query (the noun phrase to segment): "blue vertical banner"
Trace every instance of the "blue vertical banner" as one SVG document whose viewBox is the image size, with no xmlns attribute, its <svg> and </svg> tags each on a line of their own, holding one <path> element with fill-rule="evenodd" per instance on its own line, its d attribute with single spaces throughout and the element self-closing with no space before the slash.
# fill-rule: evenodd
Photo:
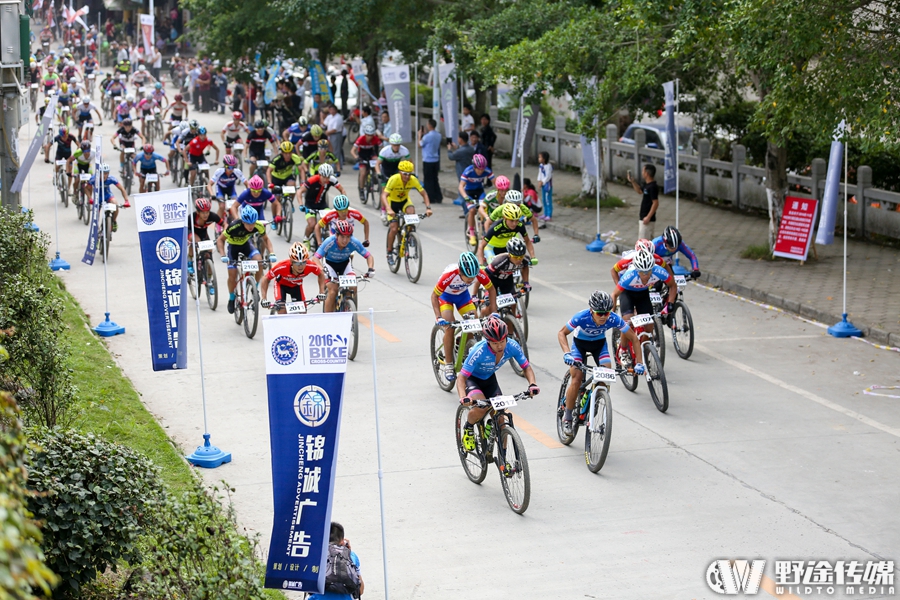
<svg viewBox="0 0 900 600">
<path fill-rule="evenodd" d="M 314 97 L 318 94 L 321 100 L 325 100 L 326 95 L 330 102 L 334 101 L 324 68 L 320 60 L 315 58 L 310 61 L 308 70 L 311 82 L 311 90 Z"/>
<path fill-rule="evenodd" d="M 181 313 L 181 300 L 184 288 L 183 279 L 187 272 L 187 233 L 190 197 L 190 190 L 186 188 L 135 195 L 134 199 L 142 261 L 149 321 L 152 367 L 155 371 L 187 368 L 187 321 Z"/>
<path fill-rule="evenodd" d="M 391 121 L 394 125 L 393 132 L 401 134 L 404 142 L 415 142 L 414 133 L 412 129 L 412 121 L 410 95 L 409 65 L 399 65 L 394 67 L 383 66 L 381 71 L 382 75 L 382 81 L 388 105 L 388 109 Z"/>
<path fill-rule="evenodd" d="M 101 164 L 102 138 L 100 135 L 95 135 L 93 141 L 94 148 L 93 153 L 94 166 L 93 167 L 94 178 L 91 182 L 93 186 L 93 202 L 86 208 L 91 211 L 91 216 L 89 224 L 89 235 L 84 255 L 81 262 L 92 266 L 95 258 L 99 243 L 99 221 L 103 203 L 101 194 L 103 187 L 103 181 L 104 177 L 99 168 Z M 85 182 L 79 181 L 78 185 L 82 185 Z M 83 174 L 79 174 L 79 179 L 82 175 Z"/>
<path fill-rule="evenodd" d="M 525 100 L 535 93 L 536 86 L 532 83 L 523 93 L 520 99 L 518 121 L 515 132 L 511 164 L 512 169 L 527 163 L 527 162 L 537 121 L 541 119 L 540 104 L 525 104 Z"/>
<path fill-rule="evenodd" d="M 664 193 L 669 194 L 675 191 L 677 184 L 676 176 L 678 139 L 676 131 L 675 118 L 675 81 L 672 81 L 663 83 L 665 99 L 665 116 L 666 138 L 664 174 Z"/>
<path fill-rule="evenodd" d="M 365 65 L 364 61 L 358 59 L 354 59 L 350 61 L 354 80 L 358 88 L 367 94 L 371 98 L 373 102 L 377 102 L 377 98 L 371 92 L 368 84 L 367 77 L 364 71 Z M 360 104 L 364 102 L 359 94 Z"/>
<path fill-rule="evenodd" d="M 451 139 L 455 145 L 459 131 L 459 113 L 458 90 L 455 67 L 454 63 L 449 64 L 440 64 L 438 67 L 438 77 L 440 85 L 441 101 L 441 109 L 444 115 L 444 129 L 445 137 Z"/>
<path fill-rule="evenodd" d="M 826 180 L 822 201 L 822 208 L 815 242 L 819 245 L 829 245 L 834 243 L 835 224 L 839 206 L 839 191 L 843 161 L 844 144 L 841 140 L 845 136 L 846 122 L 842 120 L 835 131 L 833 136 L 827 169 Z M 818 182 L 814 182 L 814 188 L 818 186 Z"/>
<path fill-rule="evenodd" d="M 276 59 L 270 66 L 268 70 L 268 79 L 265 84 L 264 93 L 264 100 L 265 104 L 270 104 L 275 101 L 277 94 L 277 76 L 280 66 L 280 60 Z"/>
<path fill-rule="evenodd" d="M 348 342 L 352 315 L 348 313 L 318 314 L 273 316 L 263 318 L 265 360 L 266 364 L 274 502 L 273 530 L 266 564 L 265 588 L 323 593 L 337 458 Z"/>
</svg>

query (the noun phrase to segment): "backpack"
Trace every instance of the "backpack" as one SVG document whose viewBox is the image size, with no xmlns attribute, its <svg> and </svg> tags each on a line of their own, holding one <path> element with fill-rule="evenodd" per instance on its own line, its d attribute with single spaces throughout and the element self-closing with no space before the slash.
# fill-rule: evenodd
<svg viewBox="0 0 900 600">
<path fill-rule="evenodd" d="M 329 544 L 326 568 L 325 586 L 324 591 L 342 594 L 348 594 L 355 598 L 359 598 L 359 571 L 351 558 L 351 549 L 345 546 Z"/>
</svg>

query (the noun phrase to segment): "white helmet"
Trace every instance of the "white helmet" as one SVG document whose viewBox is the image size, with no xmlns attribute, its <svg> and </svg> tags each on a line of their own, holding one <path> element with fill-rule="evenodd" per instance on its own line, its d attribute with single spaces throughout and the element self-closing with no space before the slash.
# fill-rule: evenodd
<svg viewBox="0 0 900 600">
<path fill-rule="evenodd" d="M 90 98 L 86 97 L 82 97 L 81 99 L 81 103 L 86 105 L 90 103 Z"/>
<path fill-rule="evenodd" d="M 372 135 L 376 132 L 375 126 L 371 124 L 367 124 L 363 129 L 363 133 L 366 135 Z"/>
<path fill-rule="evenodd" d="M 512 204 L 521 205 L 523 201 L 523 197 L 521 192 L 517 190 L 508 190 L 504 198 L 505 202 Z"/>
<path fill-rule="evenodd" d="M 642 250 L 635 255 L 632 262 L 632 266 L 639 272 L 646 272 L 651 271 L 655 263 L 653 254 L 645 250 Z"/>
<path fill-rule="evenodd" d="M 134 103 L 135 99 L 134 95 L 133 95 L 130 94 L 126 96 L 126 102 L 130 103 Z"/>
<path fill-rule="evenodd" d="M 138 69 L 140 72 L 146 71 L 146 66 L 142 64 L 141 64 Z"/>
<path fill-rule="evenodd" d="M 326 178 L 330 178 L 334 173 L 333 167 L 329 164 L 325 163 L 320 166 L 318 170 L 318 174 L 322 177 Z"/>
</svg>

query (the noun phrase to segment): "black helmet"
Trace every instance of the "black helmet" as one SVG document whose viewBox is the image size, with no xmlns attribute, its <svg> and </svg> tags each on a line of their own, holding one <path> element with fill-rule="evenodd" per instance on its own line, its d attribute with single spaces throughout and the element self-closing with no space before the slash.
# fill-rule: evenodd
<svg viewBox="0 0 900 600">
<path fill-rule="evenodd" d="M 665 245 L 670 248 L 676 249 L 681 245 L 682 237 L 678 229 L 673 226 L 669 226 L 664 230 L 663 238 Z"/>
<path fill-rule="evenodd" d="M 257 120 L 254 124 L 254 128 L 257 129 L 264 129 L 266 126 L 266 122 L 262 120 Z"/>
<path fill-rule="evenodd" d="M 607 292 L 600 290 L 596 290 L 591 295 L 589 301 L 589 307 L 592 312 L 599 313 L 606 313 L 611 312 L 613 305 L 612 299 Z"/>
</svg>

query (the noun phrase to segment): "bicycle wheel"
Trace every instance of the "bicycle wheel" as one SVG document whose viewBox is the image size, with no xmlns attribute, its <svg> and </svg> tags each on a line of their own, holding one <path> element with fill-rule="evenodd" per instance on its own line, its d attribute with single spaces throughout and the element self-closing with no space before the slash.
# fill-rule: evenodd
<svg viewBox="0 0 900 600">
<path fill-rule="evenodd" d="M 356 356 L 358 347 L 358 316 L 356 313 L 357 308 L 355 301 L 351 298 L 347 297 L 342 301 L 340 309 L 341 312 L 348 312 L 352 313 L 352 320 L 350 338 L 348 341 L 348 360 L 354 360 Z"/>
<path fill-rule="evenodd" d="M 499 440 L 500 446 L 498 466 L 500 467 L 500 473 L 501 483 L 508 503 L 511 509 L 518 514 L 523 514 L 527 508 L 530 500 L 530 476 L 525 449 L 520 437 L 516 431 L 510 424 L 501 428 Z"/>
<path fill-rule="evenodd" d="M 123 184 L 128 195 L 132 195 L 133 179 L 134 179 L 133 172 L 131 165 L 130 159 L 126 158 L 125 169 L 124 178 L 123 176 L 124 181 Z"/>
<path fill-rule="evenodd" d="M 647 371 L 647 381 L 651 396 L 655 405 L 659 411 L 665 413 L 668 408 L 669 402 L 667 384 L 662 364 L 655 347 L 652 343 L 645 343 L 642 348 Z"/>
<path fill-rule="evenodd" d="M 434 375 L 438 384 L 441 389 L 448 392 L 453 388 L 454 382 L 447 379 L 442 372 L 442 367 L 445 363 L 444 349 L 443 344 L 444 330 L 439 326 L 434 324 L 430 338 L 430 354 Z"/>
<path fill-rule="evenodd" d="M 463 446 L 462 439 L 462 435 L 464 426 L 467 421 L 469 407 L 460 404 L 456 412 L 455 427 L 456 442 L 461 463 L 466 474 L 470 481 L 479 485 L 485 479 L 487 472 L 488 464 L 483 451 L 483 441 L 480 437 L 480 432 L 478 427 L 474 428 L 476 440 L 476 449 L 471 452 L 467 452 Z"/>
<path fill-rule="evenodd" d="M 674 307 L 672 333 L 673 343 L 677 354 L 683 359 L 688 359 L 692 354 L 694 343 L 694 334 L 692 317 L 690 311 L 685 303 L 681 300 L 676 300 Z"/>
<path fill-rule="evenodd" d="M 636 390 L 638 383 L 638 376 L 632 371 L 628 372 L 620 372 L 619 375 L 620 379 L 627 390 L 633 392 Z M 619 329 L 613 329 L 612 340 L 610 348 L 610 353 L 614 358 L 616 366 L 621 369 L 623 366 L 619 360 L 618 351 L 618 345 L 621 337 Z"/>
<path fill-rule="evenodd" d="M 190 294 L 193 300 L 197 298 L 197 289 L 199 285 L 198 277 L 196 273 L 189 270 L 188 273 L 187 282 Z"/>
<path fill-rule="evenodd" d="M 570 379 L 570 373 L 567 371 L 563 379 L 560 389 L 558 401 L 556 421 L 556 428 L 558 437 L 561 443 L 567 446 L 573 442 L 577 434 L 578 420 L 573 416 L 572 432 L 569 436 L 565 434 L 563 428 L 563 422 L 565 406 L 566 391 L 568 387 Z"/>
<path fill-rule="evenodd" d="M 104 219 L 103 234 L 105 241 L 102 246 L 102 250 L 104 261 L 108 259 L 109 249 L 112 237 L 113 218 L 111 213 L 106 213 Z"/>
<path fill-rule="evenodd" d="M 588 469 L 593 473 L 597 473 L 603 466 L 607 457 L 611 438 L 613 416 L 610 399 L 607 391 L 602 385 L 593 389 L 593 411 L 589 415 L 589 422 L 586 427 L 585 440 L 585 458 Z"/>
<path fill-rule="evenodd" d="M 237 285 L 235 289 L 236 295 L 235 302 L 235 306 L 234 317 L 236 324 L 241 325 L 243 321 L 244 314 L 243 305 L 243 296 L 242 291 L 243 287 L 239 278 Z"/>
<path fill-rule="evenodd" d="M 82 206 L 84 207 L 83 216 L 83 221 L 85 225 L 89 225 L 92 215 L 93 206 L 89 203 L 90 199 L 84 192 L 83 188 L 79 187 L 79 193 L 81 197 Z"/>
<path fill-rule="evenodd" d="M 80 197 L 81 196 L 76 195 L 73 199 L 73 203 L 75 204 L 77 212 L 77 218 L 80 222 L 82 220 L 85 211 L 85 207 L 83 202 Z"/>
<path fill-rule="evenodd" d="M 528 350 L 524 335 L 516 319 L 510 315 L 506 314 L 503 318 L 507 325 L 508 331 L 508 336 L 518 342 L 527 360 L 528 357 Z M 515 373 L 521 377 L 524 377 L 524 370 L 515 359 L 510 359 L 509 362 Z"/>
<path fill-rule="evenodd" d="M 389 265 L 389 267 L 392 273 L 397 273 L 399 270 L 400 264 L 403 257 L 400 256 L 400 243 L 402 232 L 398 226 L 398 230 L 394 238 L 393 251 L 395 259 L 393 264 Z"/>
<path fill-rule="evenodd" d="M 527 296 L 525 297 L 521 297 L 517 299 L 515 307 L 517 320 L 518 320 L 523 332 L 524 338 L 527 341 L 529 333 L 529 328 L 527 310 Z"/>
<path fill-rule="evenodd" d="M 203 264 L 205 270 L 204 277 L 204 288 L 208 304 L 211 310 L 216 311 L 219 295 L 218 293 L 217 278 L 214 263 L 211 259 L 206 259 Z"/>
<path fill-rule="evenodd" d="M 662 366 L 665 364 L 666 347 L 665 346 L 665 330 L 662 319 L 659 317 L 654 317 L 654 322 L 653 341 L 659 355 Z"/>
<path fill-rule="evenodd" d="M 421 275 L 422 269 L 422 250 L 418 239 L 415 233 L 410 231 L 407 236 L 406 241 L 405 258 L 404 256 L 405 267 L 408 279 L 413 283 L 417 283 Z"/>
<path fill-rule="evenodd" d="M 252 339 L 255 335 L 257 329 L 259 316 L 259 295 L 256 287 L 255 282 L 251 277 L 244 281 L 244 297 L 246 302 L 244 323 L 243 324 L 245 333 L 248 338 Z"/>
<path fill-rule="evenodd" d="M 69 199 L 68 186 L 64 176 L 60 177 L 58 186 L 61 197 L 61 200 L 65 208 L 67 208 L 69 204 Z"/>
<path fill-rule="evenodd" d="M 469 234 L 468 219 L 464 217 L 463 223 L 465 246 L 466 250 L 472 252 L 476 252 L 478 245 L 478 240 L 476 236 L 475 242 L 475 246 L 470 243 L 471 239 Z"/>
</svg>

